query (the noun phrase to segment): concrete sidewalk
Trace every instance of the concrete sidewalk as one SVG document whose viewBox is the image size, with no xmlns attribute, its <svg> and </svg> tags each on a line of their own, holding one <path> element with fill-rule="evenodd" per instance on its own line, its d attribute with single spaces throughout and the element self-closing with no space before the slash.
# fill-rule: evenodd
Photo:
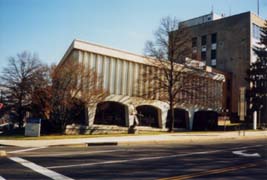
<svg viewBox="0 0 267 180">
<path fill-rule="evenodd" d="M 267 144 L 267 131 L 245 131 L 245 134 L 242 130 L 241 133 L 239 131 L 229 132 L 202 132 L 198 133 L 194 132 L 180 133 L 174 133 L 159 135 L 133 135 L 118 137 L 105 137 L 87 138 L 71 139 L 49 140 L 0 140 L 0 145 L 12 146 L 25 147 L 41 147 L 67 145 L 80 145 L 113 144 L 129 144 L 148 143 L 152 143 L 175 142 L 190 142 L 209 141 L 213 141 L 237 139 L 265 138 Z"/>
</svg>

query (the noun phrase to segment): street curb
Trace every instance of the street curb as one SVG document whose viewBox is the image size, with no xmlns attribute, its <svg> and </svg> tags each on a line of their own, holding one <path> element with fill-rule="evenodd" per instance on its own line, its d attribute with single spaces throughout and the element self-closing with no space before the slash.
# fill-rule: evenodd
<svg viewBox="0 0 267 180">
<path fill-rule="evenodd" d="M 221 134 L 212 133 L 208 134 L 172 134 L 149 136 L 145 136 L 113 137 L 99 138 L 73 139 L 51 140 L 9 140 L 0 142 L 4 146 L 27 147 L 47 147 L 60 146 L 83 147 L 103 146 L 136 145 L 152 144 L 173 143 L 193 143 L 204 142 L 211 143 L 219 141 L 242 140 L 265 138 L 267 141 L 267 131 L 260 134 L 253 134 L 250 132 L 246 132 L 245 137 L 242 132 L 242 134 L 233 133 Z"/>
<path fill-rule="evenodd" d="M 64 147 L 87 147 L 106 146 L 121 146 L 138 145 L 142 145 L 151 144 L 155 145 L 159 144 L 178 143 L 199 143 L 197 142 L 205 143 L 203 142 L 209 143 L 236 140 L 243 140 L 262 139 L 266 138 L 267 140 L 267 136 L 256 136 L 252 137 L 244 136 L 239 136 L 237 137 L 229 137 L 217 138 L 197 139 L 181 139 L 179 140 L 175 139 L 157 140 L 153 140 L 133 141 L 126 141 L 128 140 L 122 141 L 114 141 L 94 142 L 85 142 L 75 143 L 63 144 L 59 144 L 47 145 L 47 147 L 55 147 L 59 146 Z"/>
</svg>

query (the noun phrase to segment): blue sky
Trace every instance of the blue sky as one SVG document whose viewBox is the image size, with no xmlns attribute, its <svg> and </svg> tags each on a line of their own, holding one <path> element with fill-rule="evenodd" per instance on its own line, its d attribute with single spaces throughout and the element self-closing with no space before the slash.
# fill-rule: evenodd
<svg viewBox="0 0 267 180">
<path fill-rule="evenodd" d="M 13 56 L 25 50 L 32 52 L 37 53 L 42 61 L 49 64 L 54 63 L 58 63 L 72 41 L 75 38 L 137 53 L 142 55 L 145 41 L 153 39 L 153 33 L 157 28 L 162 17 L 169 16 L 174 16 L 181 20 L 184 20 L 206 14 L 210 12 L 213 6 L 214 12 L 218 14 L 236 14 L 247 11 L 257 12 L 257 0 L 0 0 L 0 72 L 6 64 L 8 57 Z M 260 0 L 260 14 L 265 20 L 267 17 L 267 0 Z"/>
</svg>

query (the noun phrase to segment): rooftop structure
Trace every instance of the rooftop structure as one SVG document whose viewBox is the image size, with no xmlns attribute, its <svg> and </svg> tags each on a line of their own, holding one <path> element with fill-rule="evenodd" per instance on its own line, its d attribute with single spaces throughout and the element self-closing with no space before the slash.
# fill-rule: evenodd
<svg viewBox="0 0 267 180">
<path fill-rule="evenodd" d="M 179 23 L 179 27 L 189 27 L 201 24 L 208 22 L 209 22 L 223 18 L 223 16 L 220 16 L 212 12 L 209 14 L 205 15 L 191 19 L 184 21 L 183 21 Z"/>
</svg>

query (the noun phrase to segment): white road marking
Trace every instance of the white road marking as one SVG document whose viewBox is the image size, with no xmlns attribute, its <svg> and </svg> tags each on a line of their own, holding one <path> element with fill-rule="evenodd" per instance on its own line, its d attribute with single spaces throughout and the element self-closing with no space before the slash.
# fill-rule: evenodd
<svg viewBox="0 0 267 180">
<path fill-rule="evenodd" d="M 194 153 L 180 154 L 170 155 L 164 156 L 148 157 L 132 159 L 117 160 L 111 161 L 96 162 L 92 163 L 88 163 L 78 164 L 70 165 L 54 166 L 46 167 L 50 169 L 68 168 L 76 167 L 89 166 L 97 165 L 110 164 L 123 163 L 128 162 L 139 161 L 152 160 L 161 159 L 170 158 L 181 157 L 193 155 L 207 154 L 211 153 L 220 152 L 224 150 L 215 150 L 213 151 L 195 152 Z"/>
<path fill-rule="evenodd" d="M 1 176 L 0 175 L 0 180 L 7 180 Z"/>
<path fill-rule="evenodd" d="M 246 157 L 262 157 L 257 153 L 250 154 L 246 153 L 243 153 L 247 150 L 241 150 L 239 151 L 234 151 L 231 153 L 238 155 Z"/>
<path fill-rule="evenodd" d="M 73 179 L 60 174 L 54 171 L 48 169 L 44 167 L 40 166 L 36 164 L 21 158 L 17 157 L 10 157 L 8 158 L 16 162 L 21 164 L 22 165 L 31 169 L 34 171 L 35 171 L 43 175 L 55 180 L 73 180 Z"/>
<path fill-rule="evenodd" d="M 35 147 L 37 148 L 33 148 L 18 150 L 8 152 L 9 154 L 12 153 L 18 153 L 31 151 L 41 149 L 46 148 L 48 147 Z"/>
<path fill-rule="evenodd" d="M 23 155 L 23 157 L 53 157 L 68 156 L 83 155 L 91 154 L 106 153 L 115 152 L 124 151 L 126 150 L 105 150 L 101 151 L 90 151 L 86 152 L 82 151 L 81 153 L 81 151 L 77 152 L 70 152 L 62 153 L 46 154 L 41 154 L 27 155 Z"/>
<path fill-rule="evenodd" d="M 197 155 L 206 154 L 220 152 L 227 151 L 231 150 L 230 151 L 237 149 L 246 149 L 256 147 L 260 147 L 264 145 L 253 145 L 255 146 L 250 146 L 235 148 L 228 149 L 224 149 L 209 151 L 197 152 L 182 154 L 169 155 L 165 156 L 149 157 L 140 158 L 132 159 L 116 160 L 112 161 L 108 161 L 89 163 L 77 164 L 71 165 L 53 166 L 48 167 L 46 168 L 53 169 L 67 168 L 78 167 L 89 166 L 107 164 L 125 163 L 128 162 L 139 161 L 152 160 L 169 158 L 182 157 L 194 155 Z"/>
</svg>

